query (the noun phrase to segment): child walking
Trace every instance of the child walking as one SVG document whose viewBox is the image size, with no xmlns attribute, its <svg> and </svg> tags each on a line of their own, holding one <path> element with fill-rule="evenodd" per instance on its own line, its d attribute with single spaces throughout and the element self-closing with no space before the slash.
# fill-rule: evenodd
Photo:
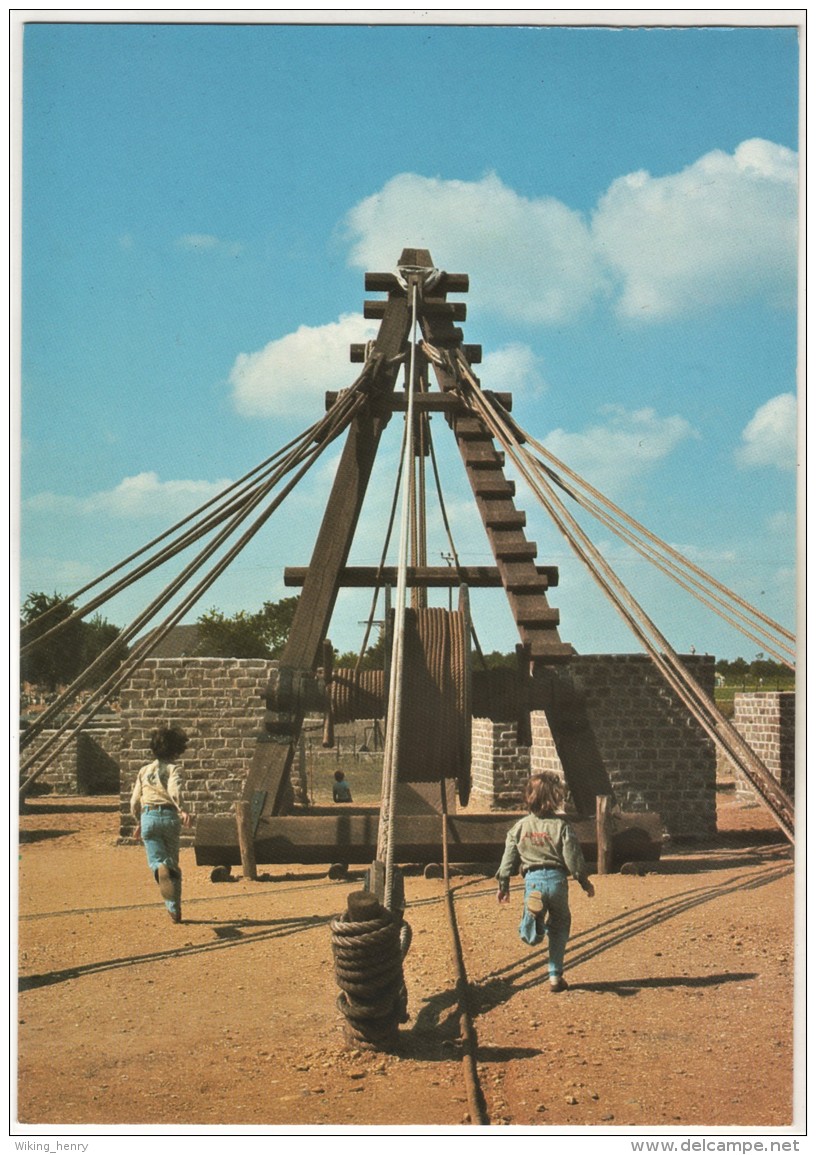
<svg viewBox="0 0 816 1155">
<path fill-rule="evenodd" d="M 181 772 L 175 760 L 183 754 L 188 744 L 187 735 L 179 727 L 164 725 L 153 733 L 150 744 L 156 760 L 140 768 L 131 797 L 130 810 L 137 823 L 137 837 L 143 842 L 149 866 L 157 882 L 171 920 L 175 923 L 182 922 L 181 903 L 182 873 L 179 863 L 180 827 L 191 825 L 191 818 L 183 805 Z"/>
<path fill-rule="evenodd" d="M 567 880 L 571 874 L 590 898 L 595 894 L 577 836 L 560 811 L 563 801 L 563 784 L 559 775 L 548 772 L 529 778 L 525 788 L 525 803 L 530 813 L 514 825 L 507 834 L 504 854 L 497 874 L 499 903 L 509 902 L 509 881 L 520 865 L 525 882 L 525 903 L 519 930 L 522 941 L 535 946 L 547 935 L 549 942 L 549 973 L 550 991 L 557 993 L 569 987 L 563 977 L 564 957 L 571 925 Z"/>
</svg>

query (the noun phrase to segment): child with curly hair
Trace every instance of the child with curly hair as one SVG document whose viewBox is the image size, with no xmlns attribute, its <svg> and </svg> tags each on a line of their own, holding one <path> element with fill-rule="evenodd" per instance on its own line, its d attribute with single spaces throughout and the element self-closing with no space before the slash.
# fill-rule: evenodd
<svg viewBox="0 0 816 1155">
<path fill-rule="evenodd" d="M 137 836 L 143 841 L 149 866 L 157 882 L 171 920 L 175 923 L 181 923 L 181 890 L 182 876 L 179 864 L 180 827 L 191 825 L 191 817 L 183 807 L 181 769 L 175 760 L 183 754 L 188 744 L 187 735 L 179 727 L 164 725 L 154 732 L 150 744 L 155 760 L 139 769 L 130 802 L 131 813 L 137 821 Z"/>
</svg>

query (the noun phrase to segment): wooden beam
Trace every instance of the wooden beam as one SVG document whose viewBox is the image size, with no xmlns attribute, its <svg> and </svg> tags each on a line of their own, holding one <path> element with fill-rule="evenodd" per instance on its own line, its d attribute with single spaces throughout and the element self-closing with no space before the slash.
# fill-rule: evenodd
<svg viewBox="0 0 816 1155">
<path fill-rule="evenodd" d="M 463 302 L 448 302 L 442 299 L 426 297 L 422 299 L 421 309 L 429 315 L 447 318 L 452 321 L 465 321 L 467 316 L 467 305 Z M 364 300 L 363 314 L 365 319 L 379 319 L 383 317 L 388 303 L 380 300 Z"/>
<path fill-rule="evenodd" d="M 351 422 L 287 642 L 281 657 L 281 666 L 310 671 L 318 665 L 338 591 L 337 577 L 346 564 L 382 433 L 391 415 L 376 408 L 377 399 L 393 390 L 400 368 L 397 358 L 404 351 L 410 330 L 411 320 L 407 298 L 403 295 L 389 298 L 384 317 L 374 344 L 374 353 L 381 356 L 369 403 Z M 242 794 L 244 800 L 263 797 L 262 816 L 289 808 L 290 774 L 295 748 L 302 724 L 302 715 L 292 713 L 277 720 L 273 729 L 268 719 L 267 728 L 275 740 L 259 742 Z"/>
<path fill-rule="evenodd" d="M 427 393 L 416 393 L 414 399 L 414 405 L 417 410 L 428 412 L 438 412 L 455 415 L 466 412 L 458 394 L 453 392 L 432 391 Z M 378 408 L 392 412 L 405 412 L 407 408 L 407 394 L 401 390 L 379 401 Z M 326 410 L 331 409 L 336 403 L 340 395 L 337 391 L 326 391 L 324 401 Z M 508 412 L 512 406 L 512 395 L 508 393 L 494 394 Z"/>
<path fill-rule="evenodd" d="M 255 859 L 260 864 L 370 864 L 376 851 L 379 817 L 376 807 L 345 806 L 341 808 L 311 808 L 309 813 L 261 818 L 255 837 Z M 487 864 L 491 875 L 501 860 L 507 831 L 524 813 L 503 811 L 485 814 L 451 815 L 448 819 L 448 852 L 450 862 Z M 646 861 L 659 859 L 662 847 L 662 825 L 658 814 L 648 812 L 616 815 L 612 841 L 612 857 L 616 865 L 634 859 Z M 402 863 L 441 862 L 441 826 L 439 814 L 398 815 L 394 832 L 397 860 Z M 241 864 L 234 818 L 203 815 L 197 821 L 196 864 L 206 866 Z M 588 862 L 596 861 L 596 826 L 594 817 L 571 820 Z"/>
<path fill-rule="evenodd" d="M 457 570 L 451 566 L 438 567 L 407 567 L 407 585 L 412 588 L 454 588 L 464 584 L 472 588 L 502 588 L 504 584 L 499 568 L 494 566 L 467 566 Z M 396 567 L 388 566 L 380 570 L 376 567 L 345 567 L 338 575 L 337 582 L 340 587 L 361 588 L 372 588 L 378 585 L 396 585 L 397 577 Z M 308 571 L 307 567 L 286 567 L 284 571 L 284 584 L 288 587 L 298 587 L 304 584 Z M 535 566 L 535 572 L 538 578 L 543 579 L 549 588 L 558 584 L 558 566 Z M 509 579 L 510 588 L 514 588 L 512 574 Z M 536 581 L 536 589 L 541 589 L 541 580 Z"/>
<path fill-rule="evenodd" d="M 611 873 L 612 859 L 612 797 L 608 795 L 597 795 L 596 800 L 596 813 L 597 871 L 599 875 Z"/>
<path fill-rule="evenodd" d="M 254 853 L 254 843 L 251 816 L 251 807 L 248 801 L 240 799 L 235 804 L 237 833 L 243 877 L 250 880 L 257 880 L 257 866 Z"/>
<path fill-rule="evenodd" d="M 400 282 L 394 273 L 382 272 L 365 272 L 364 283 L 366 292 L 395 292 L 401 289 Z M 435 292 L 467 292 L 469 288 L 469 274 L 443 272 L 440 280 L 435 287 Z"/>
<path fill-rule="evenodd" d="M 466 359 L 470 365 L 480 364 L 482 360 L 482 346 L 475 344 L 463 344 L 462 350 Z M 350 346 L 350 356 L 349 358 L 352 363 L 364 363 L 366 356 L 366 345 L 363 343 L 352 343 Z"/>
</svg>

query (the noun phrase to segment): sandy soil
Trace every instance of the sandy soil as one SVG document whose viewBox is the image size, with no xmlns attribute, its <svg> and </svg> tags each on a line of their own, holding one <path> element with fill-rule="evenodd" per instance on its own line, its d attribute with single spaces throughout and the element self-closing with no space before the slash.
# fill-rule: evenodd
<svg viewBox="0 0 816 1155">
<path fill-rule="evenodd" d="M 80 1130 L 87 1125 L 236 1126 L 457 1126 L 469 1121 L 454 989 L 455 971 L 441 882 L 410 871 L 405 882 L 414 943 L 404 964 L 411 1017 L 395 1054 L 348 1050 L 340 1027 L 329 924 L 361 877 L 329 882 L 324 869 L 265 867 L 262 880 L 215 883 L 185 849 L 184 922 L 176 927 L 167 917 L 139 846 L 118 846 L 116 798 L 54 799 L 31 799 L 20 821 L 19 898 L 18 1123 Z M 491 1126 L 628 1128 L 789 1127 L 792 1123 L 793 1011 L 793 863 L 791 850 L 762 808 L 744 809 L 722 792 L 719 840 L 707 846 L 672 846 L 646 876 L 618 874 L 597 879 L 594 901 L 572 889 L 573 935 L 567 952 L 569 991 L 552 996 L 546 982 L 546 948 L 526 948 L 516 936 L 521 897 L 516 879 L 510 909 L 497 907 L 493 882 L 480 872 L 455 872 L 452 881 L 479 1039 L 478 1066 Z"/>
</svg>

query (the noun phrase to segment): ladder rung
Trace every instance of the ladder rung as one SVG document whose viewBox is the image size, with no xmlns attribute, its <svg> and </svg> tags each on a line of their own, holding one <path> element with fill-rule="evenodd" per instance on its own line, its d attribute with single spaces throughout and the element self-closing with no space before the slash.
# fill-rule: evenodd
<svg viewBox="0 0 816 1155">
<path fill-rule="evenodd" d="M 486 525 L 492 528 L 523 528 L 526 524 L 526 514 L 522 510 L 517 510 L 510 501 L 482 501 L 477 499 Z"/>
<path fill-rule="evenodd" d="M 511 528 L 505 529 L 488 527 L 488 535 L 493 552 L 499 561 L 506 561 L 526 559 L 534 559 L 538 552 L 536 543 L 528 540 L 521 530 Z"/>
</svg>

